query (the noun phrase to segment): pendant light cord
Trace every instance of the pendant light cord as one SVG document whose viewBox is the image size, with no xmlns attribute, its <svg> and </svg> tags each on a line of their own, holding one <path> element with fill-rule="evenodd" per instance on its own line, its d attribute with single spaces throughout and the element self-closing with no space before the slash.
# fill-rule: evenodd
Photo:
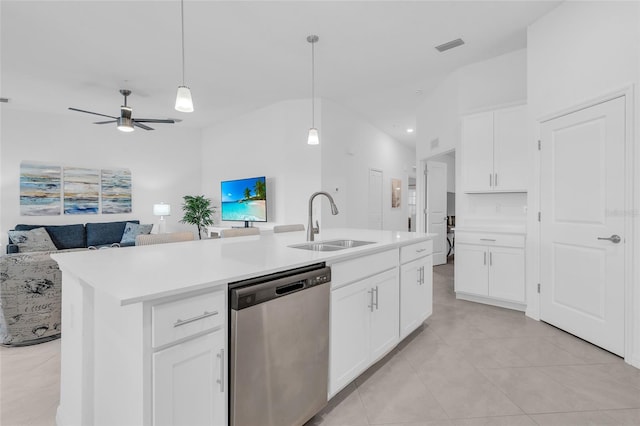
<svg viewBox="0 0 640 426">
<path fill-rule="evenodd" d="M 315 59 L 314 61 L 315 55 L 314 49 L 315 45 L 315 42 L 311 42 L 312 48 L 312 68 L 311 72 L 312 76 L 312 97 L 311 101 L 312 105 L 312 128 L 315 128 L 315 119 L 314 121 L 315 115 Z"/>
<path fill-rule="evenodd" d="M 181 0 L 181 25 L 182 47 L 182 85 L 185 86 L 185 58 L 184 37 L 184 0 Z"/>
</svg>

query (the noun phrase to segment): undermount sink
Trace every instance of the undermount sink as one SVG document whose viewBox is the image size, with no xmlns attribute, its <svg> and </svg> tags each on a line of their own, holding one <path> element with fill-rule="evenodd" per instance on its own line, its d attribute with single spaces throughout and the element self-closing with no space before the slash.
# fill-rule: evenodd
<svg viewBox="0 0 640 426">
<path fill-rule="evenodd" d="M 343 239 L 339 240 L 335 240 L 320 242 L 311 242 L 288 246 L 294 248 L 315 251 L 334 251 L 363 246 L 363 245 L 374 244 L 374 242 L 366 241 L 354 240 Z"/>
</svg>

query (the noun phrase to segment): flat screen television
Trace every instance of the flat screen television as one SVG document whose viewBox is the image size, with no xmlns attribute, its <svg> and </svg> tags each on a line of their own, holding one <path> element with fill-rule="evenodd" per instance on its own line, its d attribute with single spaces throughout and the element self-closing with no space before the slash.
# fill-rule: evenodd
<svg viewBox="0 0 640 426">
<path fill-rule="evenodd" d="M 259 177 L 225 181 L 221 181 L 221 219 L 224 221 L 244 221 L 247 228 L 250 222 L 267 222 L 267 214 L 266 180 L 263 176 Z"/>
</svg>

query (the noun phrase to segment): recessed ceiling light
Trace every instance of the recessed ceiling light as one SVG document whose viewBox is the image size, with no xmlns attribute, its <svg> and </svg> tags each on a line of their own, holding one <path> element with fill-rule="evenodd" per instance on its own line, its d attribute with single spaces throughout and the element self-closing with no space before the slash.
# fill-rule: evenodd
<svg viewBox="0 0 640 426">
<path fill-rule="evenodd" d="M 408 128 L 406 129 L 407 133 L 413 133 L 414 131 L 414 129 L 412 128 Z"/>
</svg>

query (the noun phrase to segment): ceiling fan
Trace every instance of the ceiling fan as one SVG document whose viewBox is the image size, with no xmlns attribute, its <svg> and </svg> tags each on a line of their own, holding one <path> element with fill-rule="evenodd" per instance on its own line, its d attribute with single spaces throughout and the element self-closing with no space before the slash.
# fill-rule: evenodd
<svg viewBox="0 0 640 426">
<path fill-rule="evenodd" d="M 131 132 L 134 130 L 134 126 L 147 130 L 154 130 L 154 129 L 142 123 L 167 123 L 172 124 L 177 122 L 173 119 L 140 119 L 132 117 L 132 108 L 127 105 L 127 97 L 132 94 L 130 90 L 122 89 L 118 91 L 124 96 L 124 104 L 120 109 L 120 116 L 116 117 L 99 113 L 79 109 L 70 107 L 67 109 L 71 110 L 96 115 L 114 119 L 108 121 L 94 122 L 94 124 L 100 124 L 117 123 L 118 130 L 125 132 Z"/>
</svg>

